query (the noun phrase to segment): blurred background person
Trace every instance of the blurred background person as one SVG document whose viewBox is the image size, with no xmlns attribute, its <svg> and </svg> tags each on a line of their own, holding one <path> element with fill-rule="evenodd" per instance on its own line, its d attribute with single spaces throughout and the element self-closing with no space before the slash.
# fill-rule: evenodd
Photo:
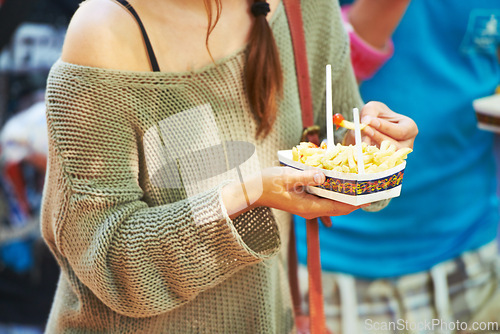
<svg viewBox="0 0 500 334">
<path fill-rule="evenodd" d="M 43 333 L 50 309 L 59 274 L 59 269 L 55 260 L 40 236 L 39 216 L 40 202 L 45 174 L 47 143 L 47 132 L 45 118 L 44 90 L 48 71 L 60 54 L 62 44 L 69 19 L 78 6 L 79 1 L 69 0 L 28 0 L 20 2 L 13 0 L 2 0 L 0 4 L 0 334 L 30 334 Z"/>
<path fill-rule="evenodd" d="M 40 238 L 39 213 L 47 151 L 47 133 L 45 119 L 45 105 L 42 95 L 37 94 L 39 101 L 10 117 L 0 132 L 0 163 L 1 168 L 0 185 L 2 200 L 0 235 L 0 333 L 42 333 L 47 316 L 58 273 L 58 269 L 51 255 Z"/>
<path fill-rule="evenodd" d="M 363 52 L 368 52 L 367 61 L 362 63 L 353 51 L 353 61 L 364 101 L 379 100 L 415 120 L 419 128 L 419 134 L 406 168 L 401 196 L 393 199 L 383 211 L 368 214 L 360 210 L 345 217 L 333 217 L 333 228 L 320 231 L 326 314 L 331 329 L 336 333 L 368 333 L 376 329 L 374 325 L 402 319 L 415 322 L 436 319 L 443 322 L 468 321 L 480 312 L 486 315 L 485 319 L 498 322 L 498 312 L 490 308 L 500 304 L 500 299 L 493 300 L 499 285 L 497 246 L 495 242 L 499 219 L 493 133 L 478 129 L 472 100 L 493 94 L 500 81 L 499 51 L 500 35 L 500 8 L 498 0 L 479 0 L 472 2 L 421 0 L 411 1 L 405 13 L 403 3 L 400 8 L 403 16 L 393 35 L 394 50 L 388 38 L 392 32 L 390 23 L 399 22 L 397 15 L 388 20 L 398 1 L 381 1 L 359 0 L 343 9 L 347 30 L 356 35 L 351 47 L 362 45 L 357 54 L 363 61 Z M 298 223 L 297 228 L 299 258 L 303 264 L 306 260 L 304 224 Z M 377 29 L 381 25 L 387 29 Z"/>
</svg>

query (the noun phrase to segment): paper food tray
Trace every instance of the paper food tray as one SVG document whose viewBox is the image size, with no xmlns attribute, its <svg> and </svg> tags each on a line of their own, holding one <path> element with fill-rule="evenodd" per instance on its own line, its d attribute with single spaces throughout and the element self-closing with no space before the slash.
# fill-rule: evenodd
<svg viewBox="0 0 500 334">
<path fill-rule="evenodd" d="M 315 169 L 320 170 L 326 175 L 326 180 L 321 186 L 306 186 L 307 191 L 318 196 L 354 205 L 360 205 L 399 196 L 401 191 L 402 183 L 406 161 L 392 168 L 382 172 L 359 175 L 355 173 L 341 173 L 316 167 L 312 167 L 299 162 L 294 161 L 292 157 L 292 150 L 278 151 L 278 157 L 281 165 L 290 167 L 301 170 Z"/>
<path fill-rule="evenodd" d="M 473 104 L 478 122 L 478 127 L 484 130 L 500 133 L 500 94 L 490 96 L 474 100 Z"/>
</svg>

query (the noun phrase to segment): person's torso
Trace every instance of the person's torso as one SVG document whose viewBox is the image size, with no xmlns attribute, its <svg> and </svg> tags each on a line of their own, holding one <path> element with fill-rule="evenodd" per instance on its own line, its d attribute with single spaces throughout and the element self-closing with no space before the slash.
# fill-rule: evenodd
<svg viewBox="0 0 500 334">
<path fill-rule="evenodd" d="M 57 112 L 64 113 L 64 106 L 68 105 L 75 110 L 92 108 L 92 114 L 82 124 L 91 135 L 85 138 L 101 148 L 106 144 L 109 161 L 92 155 L 92 162 L 100 166 L 113 163 L 113 146 L 132 142 L 133 148 L 128 148 L 131 168 L 137 170 L 137 179 L 123 186 L 136 189 L 138 185 L 144 194 L 142 200 L 151 208 L 186 199 L 231 178 L 243 177 L 260 169 L 277 164 L 277 150 L 289 149 L 299 142 L 302 130 L 301 116 L 291 39 L 282 3 L 270 23 L 279 49 L 285 79 L 284 94 L 273 130 L 265 139 L 255 139 L 256 123 L 249 106 L 243 82 L 245 49 L 197 71 L 178 73 L 157 73 L 104 70 L 78 66 L 60 62 L 53 68 L 48 91 L 52 106 L 57 105 Z M 195 299 L 168 312 L 150 318 L 131 318 L 116 313 L 102 303 L 92 291 L 80 281 L 65 256 L 59 251 L 54 243 L 52 249 L 58 258 L 63 270 L 49 325 L 49 331 L 109 332 L 163 332 L 174 333 L 253 332 L 279 333 L 288 332 L 292 325 L 292 315 L 283 254 L 266 262 L 246 267 L 212 288 L 197 295 Z M 315 113 L 317 118 L 324 114 L 324 65 L 329 62 L 337 65 L 333 77 L 340 80 L 346 72 L 348 46 L 339 20 L 335 27 L 322 23 L 334 16 L 340 17 L 336 3 L 322 0 L 304 2 L 303 8 Z M 48 197 L 54 196 L 53 202 L 47 202 L 47 220 L 53 217 L 61 184 L 60 175 L 64 172 L 60 166 L 50 165 L 52 173 L 48 180 Z M 351 85 L 342 85 L 340 100 L 360 103 L 353 76 Z M 72 147 L 72 157 L 88 169 L 92 168 L 86 156 L 79 153 L 89 147 Z M 88 177 L 72 177 L 72 187 L 92 187 L 94 179 L 90 173 Z M 216 159 L 207 155 L 232 146 L 234 155 Z M 116 131 L 117 125 L 112 126 L 113 132 L 106 133 L 106 122 L 118 122 L 123 125 L 123 131 Z M 50 244 L 55 233 L 44 225 L 44 236 Z M 60 101 L 61 92 L 69 92 L 73 101 Z M 71 137 L 71 132 L 64 128 L 63 116 L 58 115 L 64 134 Z M 277 217 L 279 227 L 289 223 Z M 89 123 L 98 124 L 99 137 L 96 131 Z M 287 236 L 285 229 L 281 233 L 285 245 Z M 57 159 L 57 153 L 53 151 L 53 158 Z"/>
<path fill-rule="evenodd" d="M 413 151 L 408 158 L 400 197 L 393 199 L 388 207 L 377 213 L 368 213 L 360 210 L 343 217 L 333 217 L 333 228 L 322 231 L 321 247 L 324 268 L 333 271 L 341 271 L 365 277 L 395 276 L 427 269 L 436 263 L 456 256 L 464 251 L 476 248 L 494 239 L 498 221 L 498 209 L 494 158 L 492 149 L 493 135 L 478 128 L 471 100 L 492 94 L 500 81 L 500 69 L 497 51 L 500 44 L 500 3 L 495 0 L 466 2 L 452 1 L 413 0 L 393 37 L 395 48 L 394 55 L 371 80 L 362 83 L 361 91 L 364 101 L 376 100 L 384 102 L 392 109 L 414 119 L 419 128 Z M 304 248 L 299 246 L 300 258 L 305 259 Z M 298 223 L 299 237 L 305 234 Z"/>
</svg>

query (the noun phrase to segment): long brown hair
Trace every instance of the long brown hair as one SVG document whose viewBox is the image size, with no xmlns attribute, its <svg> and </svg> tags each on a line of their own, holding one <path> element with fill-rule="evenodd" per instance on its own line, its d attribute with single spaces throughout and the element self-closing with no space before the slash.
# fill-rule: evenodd
<svg viewBox="0 0 500 334">
<path fill-rule="evenodd" d="M 283 94 L 283 75 L 278 50 L 272 32 L 265 15 L 258 15 L 254 20 L 250 33 L 248 50 L 245 68 L 245 81 L 249 102 L 253 112 L 258 122 L 257 133 L 255 135 L 265 137 L 270 131 L 275 121 L 278 110 L 278 102 Z M 212 0 L 204 0 L 208 18 L 208 26 L 206 38 L 206 47 L 211 56 L 208 45 L 209 37 L 220 17 L 222 9 L 222 5 L 221 0 L 214 0 L 216 12 L 214 18 L 212 6 Z M 254 0 L 254 2 L 266 2 L 261 0 Z"/>
</svg>

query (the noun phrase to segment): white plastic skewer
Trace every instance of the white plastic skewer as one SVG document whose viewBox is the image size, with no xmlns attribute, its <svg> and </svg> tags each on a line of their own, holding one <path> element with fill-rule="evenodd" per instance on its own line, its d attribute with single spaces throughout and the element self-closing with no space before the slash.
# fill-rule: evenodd
<svg viewBox="0 0 500 334">
<path fill-rule="evenodd" d="M 326 117 L 327 139 L 327 150 L 330 150 L 334 148 L 334 143 L 333 122 L 333 113 L 332 90 L 332 81 L 331 77 L 332 72 L 330 64 L 326 64 Z"/>
<path fill-rule="evenodd" d="M 359 111 L 357 108 L 353 108 L 353 112 L 355 137 L 355 147 L 357 155 L 358 173 L 359 174 L 365 174 L 364 164 L 362 152 L 362 144 L 361 137 L 360 122 Z"/>
</svg>

